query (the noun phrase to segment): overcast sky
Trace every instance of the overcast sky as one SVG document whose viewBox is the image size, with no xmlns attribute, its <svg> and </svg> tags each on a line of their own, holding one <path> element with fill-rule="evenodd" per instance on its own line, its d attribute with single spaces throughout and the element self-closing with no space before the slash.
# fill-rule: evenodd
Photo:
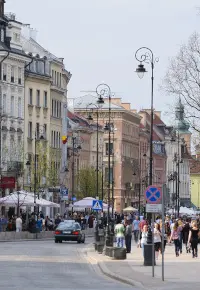
<svg viewBox="0 0 200 290">
<path fill-rule="evenodd" d="M 37 39 L 40 44 L 59 57 L 64 57 L 66 68 L 73 74 L 69 87 L 69 97 L 79 97 L 82 90 L 95 90 L 96 86 L 103 81 L 108 84 L 116 95 L 122 97 L 124 102 L 132 102 L 132 107 L 138 109 L 150 107 L 150 74 L 146 75 L 141 81 L 134 72 L 137 65 L 134 55 L 136 50 L 142 46 L 148 46 L 160 60 L 155 66 L 155 108 L 163 111 L 167 109 L 167 103 L 174 102 L 158 90 L 158 86 L 161 82 L 167 68 L 169 57 L 176 55 L 181 44 L 185 43 L 190 35 L 195 31 L 199 31 L 200 25 L 200 16 L 197 8 L 200 4 L 200 0 L 55 0 L 6 0 L 6 12 L 12 12 L 16 14 L 18 20 L 29 24 L 38 31 Z"/>
</svg>

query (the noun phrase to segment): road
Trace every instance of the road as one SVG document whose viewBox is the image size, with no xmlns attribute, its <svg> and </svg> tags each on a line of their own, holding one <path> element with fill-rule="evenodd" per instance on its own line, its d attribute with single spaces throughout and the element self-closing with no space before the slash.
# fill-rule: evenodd
<svg viewBox="0 0 200 290">
<path fill-rule="evenodd" d="M 0 264 L 0 289 L 3 290 L 40 290 L 51 289 L 58 290 L 62 289 L 91 290 L 96 290 L 105 289 L 110 290 L 137 289 L 117 282 L 103 275 L 89 263 L 80 252 L 85 247 L 86 247 L 93 241 L 89 238 L 85 244 L 69 243 L 55 244 L 54 241 L 30 241 L 10 243 L 1 243 Z"/>
</svg>

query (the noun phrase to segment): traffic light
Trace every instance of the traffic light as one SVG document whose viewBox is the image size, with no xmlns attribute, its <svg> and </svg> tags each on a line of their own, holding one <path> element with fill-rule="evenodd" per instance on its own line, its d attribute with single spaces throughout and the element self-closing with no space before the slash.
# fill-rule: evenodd
<svg viewBox="0 0 200 290">
<path fill-rule="evenodd" d="M 67 136 L 62 136 L 62 144 L 66 144 L 67 142 Z"/>
</svg>

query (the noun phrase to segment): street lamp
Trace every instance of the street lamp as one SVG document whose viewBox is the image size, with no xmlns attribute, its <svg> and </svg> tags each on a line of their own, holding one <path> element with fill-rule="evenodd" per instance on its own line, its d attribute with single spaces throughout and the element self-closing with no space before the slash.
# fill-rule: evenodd
<svg viewBox="0 0 200 290">
<path fill-rule="evenodd" d="M 110 197 L 111 173 L 111 130 L 110 126 L 111 120 L 111 91 L 110 87 L 106 84 L 99 84 L 96 89 L 96 92 L 98 96 L 97 104 L 103 104 L 104 102 L 104 98 L 108 98 L 109 104 L 108 118 L 109 117 L 105 130 L 107 127 L 109 135 L 108 144 L 108 182 L 107 186 L 108 198 L 107 219 L 106 235 L 105 244 L 107 246 L 112 246 L 113 244 L 112 240 L 111 242 L 109 225 L 110 215 L 109 211 L 110 209 Z"/>
<path fill-rule="evenodd" d="M 92 122 L 94 120 L 92 115 L 94 112 L 94 106 L 96 109 L 96 128 L 97 126 L 96 131 L 97 135 L 96 144 L 96 197 L 99 197 L 99 110 L 101 109 L 104 102 L 103 99 L 100 103 L 94 104 L 90 103 L 87 107 L 86 109 L 88 109 L 90 107 L 91 111 L 88 113 L 88 117 L 87 118 L 89 122 Z"/>
<path fill-rule="evenodd" d="M 144 63 L 150 64 L 151 68 L 151 105 L 150 124 L 150 147 L 149 168 L 149 185 L 152 185 L 153 177 L 153 128 L 154 110 L 153 106 L 154 96 L 154 67 L 155 63 L 159 61 L 159 59 L 154 57 L 152 50 L 147 47 L 141 47 L 136 51 L 135 56 L 136 59 L 139 63 L 138 67 L 136 71 L 139 77 L 142 78 L 147 71 L 146 70 L 143 64 Z M 153 260 L 152 267 L 152 275 L 154 278 L 154 225 L 154 214 L 152 214 L 152 226 L 153 232 L 152 234 L 151 229 L 149 226 L 148 237 L 148 243 L 152 242 L 152 262 Z"/>
<path fill-rule="evenodd" d="M 73 203 L 75 195 L 75 153 L 77 153 L 82 149 L 81 145 L 83 142 L 80 137 L 76 132 L 74 132 L 71 137 L 72 139 L 72 188 L 71 192 L 72 198 L 71 196 L 72 208 L 72 216 L 73 214 Z M 68 168 L 65 168 L 65 172 L 69 172 Z"/>
<path fill-rule="evenodd" d="M 149 185 L 152 185 L 153 173 L 153 120 L 154 110 L 153 106 L 154 94 L 154 67 L 155 63 L 159 61 L 159 59 L 154 57 L 152 50 L 146 47 L 141 47 L 136 51 L 135 56 L 136 60 L 139 61 L 139 64 L 136 70 L 137 75 L 138 73 L 139 78 L 143 78 L 145 72 L 146 73 L 147 72 L 143 64 L 144 63 L 150 64 L 151 66 L 151 116 L 150 121 L 151 119 L 150 126 L 150 154 L 149 181 Z M 144 53 L 142 52 L 143 50 L 144 52 Z"/>
<path fill-rule="evenodd" d="M 35 132 L 35 144 L 34 161 L 34 213 L 36 216 L 36 204 L 37 192 L 36 194 L 37 188 L 37 169 L 38 165 L 37 154 L 37 142 L 45 139 L 44 132 L 45 134 L 44 128 L 45 130 L 44 126 L 38 126 Z M 26 163 L 26 166 L 30 168 L 31 164 L 30 156 Z M 29 152 L 29 156 L 34 154 L 31 153 L 31 155 Z M 39 192 L 38 194 L 38 199 L 39 197 Z"/>
</svg>

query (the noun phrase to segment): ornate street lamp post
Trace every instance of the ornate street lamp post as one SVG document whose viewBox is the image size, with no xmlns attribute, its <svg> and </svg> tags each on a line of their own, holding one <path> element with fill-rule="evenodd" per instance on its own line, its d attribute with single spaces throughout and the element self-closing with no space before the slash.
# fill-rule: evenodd
<svg viewBox="0 0 200 290">
<path fill-rule="evenodd" d="M 106 236 L 105 245 L 108 246 L 112 246 L 113 244 L 110 237 L 109 220 L 110 222 L 110 211 L 109 213 L 110 207 L 110 199 L 111 181 L 112 183 L 111 176 L 111 125 L 110 127 L 111 119 L 111 91 L 110 87 L 106 84 L 101 84 L 97 86 L 96 90 L 97 96 L 98 94 L 98 99 L 97 103 L 100 105 L 104 103 L 104 98 L 108 98 L 109 102 L 108 121 L 108 131 L 109 135 L 108 140 L 108 164 L 108 182 L 107 187 L 108 199 L 107 218 Z"/>
<path fill-rule="evenodd" d="M 150 125 L 150 145 L 149 174 L 149 185 L 152 185 L 153 177 L 153 124 L 154 110 L 153 106 L 154 96 L 154 67 L 155 63 L 159 61 L 159 59 L 154 57 L 152 50 L 147 47 L 141 47 L 136 51 L 135 56 L 136 60 L 140 63 L 139 64 L 136 70 L 136 71 L 139 77 L 139 78 L 143 78 L 145 72 L 146 73 L 147 72 L 145 68 L 143 63 L 145 63 L 150 64 L 151 68 L 151 104 Z M 148 241 L 146 242 L 151 243 L 152 241 L 152 275 L 154 278 L 154 232 L 151 232 L 151 227 L 149 227 L 148 236 Z M 154 214 L 152 214 L 152 227 L 154 230 Z"/>
</svg>

